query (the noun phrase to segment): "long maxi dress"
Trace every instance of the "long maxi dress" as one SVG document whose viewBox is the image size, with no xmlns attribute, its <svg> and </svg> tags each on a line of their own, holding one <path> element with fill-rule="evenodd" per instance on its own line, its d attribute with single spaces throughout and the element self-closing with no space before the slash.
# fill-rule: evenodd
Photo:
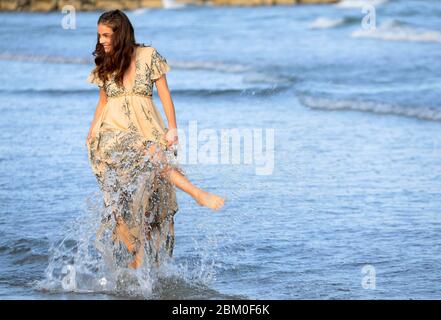
<svg viewBox="0 0 441 320">
<path fill-rule="evenodd" d="M 168 130 L 152 98 L 153 82 L 171 69 L 166 60 L 154 47 L 142 44 L 135 49 L 135 74 L 131 90 L 116 85 L 113 74 L 104 84 L 93 69 L 86 80 L 105 90 L 107 101 L 104 110 L 92 129 L 92 136 L 87 145 L 89 162 L 103 195 L 104 212 L 95 242 L 97 249 L 103 252 L 110 246 L 116 261 L 125 266 L 132 261 L 136 253 L 142 250 L 143 259 L 148 259 L 157 263 L 165 256 L 172 257 L 175 237 L 174 232 L 174 216 L 179 208 L 177 203 L 175 186 L 160 174 L 167 165 L 185 173 L 177 162 L 176 153 L 168 149 L 165 135 Z M 135 252 L 130 252 L 118 236 L 116 226 L 116 218 L 122 218 L 128 227 L 131 241 L 135 248 Z"/>
</svg>

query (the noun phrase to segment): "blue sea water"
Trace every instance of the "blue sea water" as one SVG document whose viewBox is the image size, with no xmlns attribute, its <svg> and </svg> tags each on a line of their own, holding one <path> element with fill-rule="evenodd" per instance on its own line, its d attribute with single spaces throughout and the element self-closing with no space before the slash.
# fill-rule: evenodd
<svg viewBox="0 0 441 320">
<path fill-rule="evenodd" d="M 441 273 L 438 267 L 441 260 L 441 155 L 441 2 L 437 0 L 415 1 L 411 0 L 367 1 L 346 0 L 337 5 L 278 6 L 249 8 L 184 6 L 178 8 L 126 11 L 133 24 L 137 41 L 153 45 L 168 61 L 172 70 L 167 75 L 180 129 L 187 133 L 196 121 L 199 131 L 237 128 L 274 130 L 274 166 L 269 175 L 256 174 L 256 163 L 184 163 L 189 179 L 200 187 L 228 198 L 223 210 L 216 212 L 199 206 L 186 194 L 178 190 L 179 211 L 176 216 L 174 261 L 156 283 L 141 284 L 152 290 L 104 290 L 93 276 L 94 258 L 80 250 L 93 234 L 101 195 L 88 163 L 85 140 L 98 98 L 98 89 L 85 81 L 93 66 L 92 53 L 96 40 L 96 22 L 101 12 L 76 12 L 76 29 L 62 29 L 63 13 L 0 13 L 0 283 L 0 299 L 116 299 L 135 298 L 158 299 L 439 299 L 441 295 Z M 73 289 L 52 275 L 71 259 L 79 277 Z M 363 29 L 362 5 L 371 4 L 376 10 L 376 30 Z M 156 94 L 156 105 L 162 106 Z"/>
</svg>

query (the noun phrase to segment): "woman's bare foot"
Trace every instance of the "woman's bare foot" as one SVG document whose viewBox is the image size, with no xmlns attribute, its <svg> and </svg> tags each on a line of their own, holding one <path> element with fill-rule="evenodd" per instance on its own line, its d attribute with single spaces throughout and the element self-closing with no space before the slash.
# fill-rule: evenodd
<svg viewBox="0 0 441 320">
<path fill-rule="evenodd" d="M 195 197 L 196 202 L 200 205 L 205 206 L 214 210 L 219 210 L 224 204 L 225 200 L 221 197 L 203 190 L 199 190 Z"/>
<path fill-rule="evenodd" d="M 125 244 L 129 252 L 133 252 L 135 249 L 135 247 L 132 241 L 131 242 L 131 237 L 130 232 L 127 226 L 127 225 L 122 218 L 118 218 L 117 220 L 116 231 L 116 235 L 118 238 L 120 240 Z"/>
</svg>

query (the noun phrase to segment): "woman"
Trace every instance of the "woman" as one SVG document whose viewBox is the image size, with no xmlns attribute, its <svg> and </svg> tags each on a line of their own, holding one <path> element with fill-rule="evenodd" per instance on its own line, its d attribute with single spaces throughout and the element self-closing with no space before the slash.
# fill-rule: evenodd
<svg viewBox="0 0 441 320">
<path fill-rule="evenodd" d="M 123 264 L 131 268 L 139 268 L 144 258 L 153 258 L 158 266 L 162 252 L 172 257 L 174 241 L 174 215 L 178 210 L 175 186 L 191 195 L 199 205 L 218 210 L 224 205 L 224 199 L 194 186 L 186 177 L 182 169 L 178 165 L 174 148 L 178 143 L 177 128 L 174 107 L 168 87 L 165 73 L 171 70 L 166 60 L 154 47 L 136 43 L 133 28 L 127 16 L 121 10 L 112 10 L 102 14 L 98 21 L 98 39 L 94 53 L 96 66 L 86 79 L 99 87 L 99 100 L 86 142 L 89 160 L 102 192 L 106 212 L 97 236 L 97 244 L 101 244 L 100 250 L 105 250 L 107 244 L 102 242 L 106 231 L 111 231 L 107 238 L 114 247 L 112 251 Z M 152 99 L 153 83 L 156 86 L 168 120 L 167 128 Z"/>
</svg>

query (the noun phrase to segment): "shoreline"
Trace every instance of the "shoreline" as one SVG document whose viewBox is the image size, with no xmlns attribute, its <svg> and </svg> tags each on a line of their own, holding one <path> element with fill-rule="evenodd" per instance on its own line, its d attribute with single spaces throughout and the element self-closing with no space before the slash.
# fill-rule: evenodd
<svg viewBox="0 0 441 320">
<path fill-rule="evenodd" d="M 120 1 L 114 0 L 2 0 L 0 3 L 0 12 L 46 12 L 61 11 L 66 6 L 71 5 L 78 11 L 96 11 L 116 9 L 125 10 L 132 10 L 146 8 L 165 8 L 163 0 L 124 0 Z M 222 7 L 225 6 L 240 6 L 244 7 L 263 6 L 290 5 L 325 4 L 334 4 L 340 2 L 340 0 L 175 0 L 173 4 L 180 5 L 191 4 L 201 6 L 209 5 Z"/>
</svg>

